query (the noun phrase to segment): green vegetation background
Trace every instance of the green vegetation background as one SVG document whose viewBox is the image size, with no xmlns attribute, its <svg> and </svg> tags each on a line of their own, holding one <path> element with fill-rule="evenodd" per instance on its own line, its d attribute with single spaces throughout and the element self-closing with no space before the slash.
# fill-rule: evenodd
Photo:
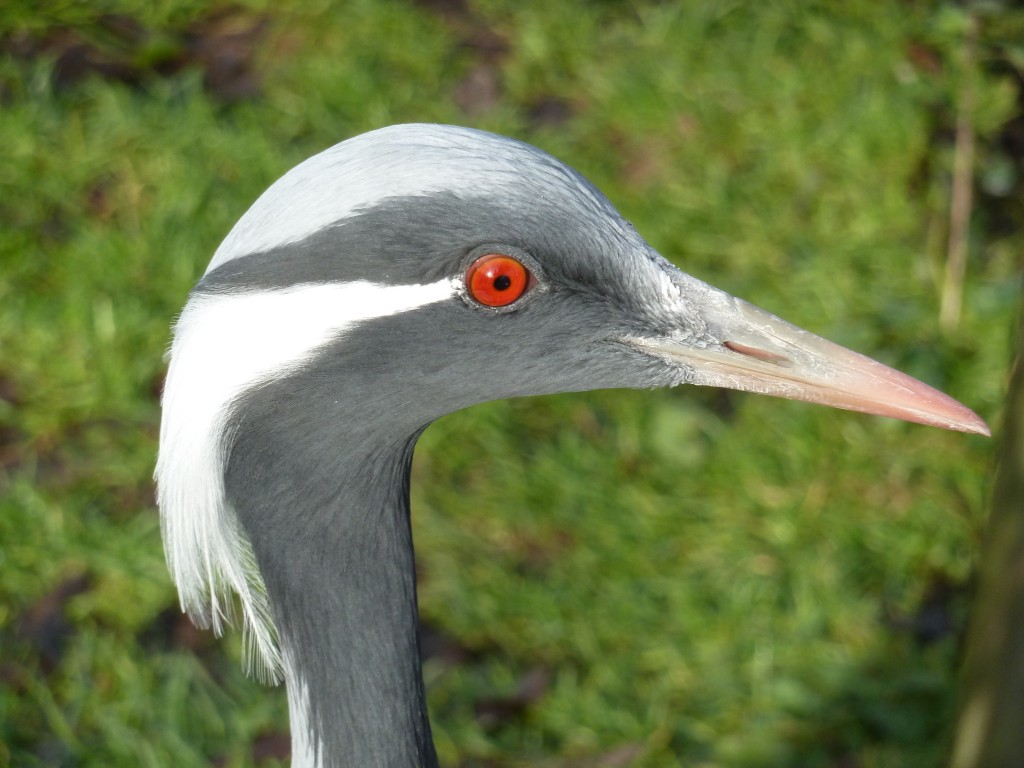
<svg viewBox="0 0 1024 768">
<path fill-rule="evenodd" d="M 1017 186 L 1016 162 L 998 139 L 1017 114 L 1013 40 L 993 43 L 972 60 L 964 51 L 972 16 L 950 3 L 513 2 L 509 0 L 247 3 L 224 10 L 194 0 L 87 3 L 6 1 L 0 25 L 0 766 L 272 766 L 287 750 L 285 697 L 243 677 L 237 635 L 218 641 L 188 629 L 165 570 L 151 485 L 159 415 L 158 396 L 170 323 L 222 237 L 256 196 L 291 165 L 339 140 L 392 122 L 433 121 L 473 125 L 532 141 L 570 163 L 596 182 L 659 250 L 692 274 L 939 386 L 998 424 L 1018 289 L 1020 236 L 1004 217 Z M 413 495 L 431 707 L 440 756 L 447 766 L 939 766 L 951 740 L 960 634 L 985 511 L 991 441 L 782 401 L 690 389 L 652 392 L 604 392 L 491 404 L 445 418 L 428 430 L 416 454 Z M 948 216 L 953 129 L 961 93 L 974 93 L 978 195 L 961 324 L 944 334 L 936 321 Z M 1023 25 L 990 2 L 974 21 L 1009 34 Z"/>
</svg>

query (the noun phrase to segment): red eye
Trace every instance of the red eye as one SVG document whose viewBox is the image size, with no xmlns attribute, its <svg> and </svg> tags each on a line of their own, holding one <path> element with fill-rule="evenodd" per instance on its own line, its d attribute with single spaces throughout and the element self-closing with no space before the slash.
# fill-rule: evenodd
<svg viewBox="0 0 1024 768">
<path fill-rule="evenodd" d="M 531 275 L 524 265 L 510 256 L 495 253 L 482 256 L 471 265 L 466 274 L 466 285 L 470 296 L 479 303 L 491 307 L 501 307 L 509 305 L 521 297 L 529 286 L 531 279 Z"/>
</svg>

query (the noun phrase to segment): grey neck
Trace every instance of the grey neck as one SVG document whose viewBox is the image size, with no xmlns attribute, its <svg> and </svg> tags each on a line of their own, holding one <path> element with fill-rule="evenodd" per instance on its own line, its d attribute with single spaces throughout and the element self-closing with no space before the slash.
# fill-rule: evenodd
<svg viewBox="0 0 1024 768">
<path fill-rule="evenodd" d="M 334 445 L 328 450 L 308 451 L 285 439 L 275 442 L 272 435 L 288 435 L 288 429 L 264 431 L 259 418 L 241 423 L 226 477 L 228 494 L 250 539 L 266 586 L 286 662 L 286 680 L 292 717 L 293 765 L 297 768 L 436 768 L 437 760 L 430 732 L 420 660 L 414 558 L 409 515 L 409 474 L 413 446 L 420 433 L 382 445 L 363 453 Z M 318 445 L 316 434 L 309 434 L 303 445 Z M 347 444 L 366 445 L 356 437 Z M 273 474 L 258 469 L 273 466 Z"/>
</svg>

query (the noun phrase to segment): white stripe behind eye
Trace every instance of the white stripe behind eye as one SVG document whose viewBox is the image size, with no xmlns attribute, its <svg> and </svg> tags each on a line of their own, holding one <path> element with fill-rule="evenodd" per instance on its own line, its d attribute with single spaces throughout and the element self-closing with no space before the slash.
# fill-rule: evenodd
<svg viewBox="0 0 1024 768">
<path fill-rule="evenodd" d="M 282 663 L 262 584 L 249 545 L 224 497 L 222 443 L 226 409 L 236 397 L 258 383 L 293 370 L 321 347 L 361 322 L 408 311 L 449 299 L 459 292 L 459 280 L 448 278 L 429 284 L 390 286 L 361 281 L 342 284 L 297 285 L 286 289 L 236 294 L 197 294 L 190 300 L 176 325 L 164 393 L 159 455 L 156 474 L 166 556 L 184 608 L 201 626 L 209 626 L 219 633 L 230 614 L 229 589 L 239 594 L 258 672 L 279 681 Z"/>
</svg>

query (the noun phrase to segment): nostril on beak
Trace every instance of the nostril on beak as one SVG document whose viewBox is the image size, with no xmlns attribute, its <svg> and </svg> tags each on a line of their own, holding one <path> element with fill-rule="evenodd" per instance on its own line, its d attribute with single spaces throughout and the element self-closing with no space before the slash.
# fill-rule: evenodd
<svg viewBox="0 0 1024 768">
<path fill-rule="evenodd" d="M 724 346 L 734 352 L 763 361 L 768 363 L 785 366 L 790 365 L 791 361 L 787 358 L 781 355 L 758 348 L 727 340 L 723 342 Z"/>
</svg>

